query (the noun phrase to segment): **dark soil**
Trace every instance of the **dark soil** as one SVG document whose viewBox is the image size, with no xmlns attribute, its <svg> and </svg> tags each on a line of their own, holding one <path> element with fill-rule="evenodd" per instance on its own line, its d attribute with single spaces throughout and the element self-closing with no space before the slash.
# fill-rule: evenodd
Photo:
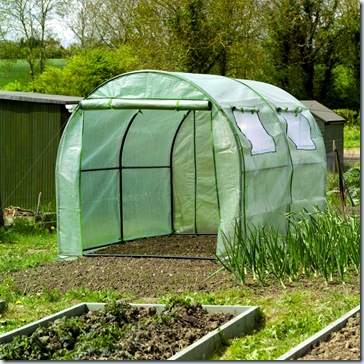
<svg viewBox="0 0 364 364">
<path fill-rule="evenodd" d="M 356 314 L 348 320 L 347 324 L 341 329 L 335 332 L 331 333 L 326 341 L 320 343 L 308 353 L 298 360 L 360 360 L 360 314 Z"/>
<path fill-rule="evenodd" d="M 235 283 L 230 280 L 231 276 L 227 271 L 214 275 L 211 279 L 207 278 L 219 269 L 220 265 L 211 260 L 164 258 L 141 258 L 110 256 L 85 256 L 80 259 L 69 261 L 62 261 L 55 263 L 42 265 L 34 268 L 15 273 L 11 276 L 23 291 L 30 293 L 36 293 L 45 289 L 51 290 L 57 288 L 62 293 L 82 287 L 92 290 L 115 290 L 147 303 L 162 295 L 170 293 L 176 294 L 188 291 L 200 291 L 211 292 L 236 287 Z M 144 254 L 175 256 L 214 257 L 216 246 L 216 236 L 162 236 L 161 237 L 147 238 L 112 246 L 99 250 L 93 254 Z"/>
<path fill-rule="evenodd" d="M 83 287 L 92 290 L 114 290 L 124 294 L 128 302 L 154 303 L 158 297 L 169 294 L 177 295 L 184 293 L 200 291 L 208 293 L 213 293 L 237 287 L 229 272 L 223 271 L 213 275 L 221 266 L 212 260 L 188 259 L 177 259 L 177 257 L 214 257 L 216 246 L 216 236 L 164 236 L 164 237 L 148 238 L 111 246 L 94 252 L 94 254 L 135 254 L 139 256 L 152 255 L 171 256 L 175 258 L 152 258 L 124 256 L 85 256 L 76 260 L 54 262 L 11 274 L 17 286 L 25 293 L 32 294 L 47 290 L 57 289 L 60 294 Z M 282 288 L 278 282 L 270 282 L 264 285 L 248 280 L 245 288 L 254 290 L 256 295 L 265 297 L 280 294 Z M 319 282 L 315 283 L 306 281 L 287 284 L 287 290 L 304 289 L 311 289 L 314 283 L 315 289 L 329 289 L 324 284 Z M 341 356 L 350 359 L 356 354 L 356 359 L 360 360 L 360 352 L 348 348 L 341 348 Z M 332 353 L 329 349 L 325 351 L 326 359 L 335 360 L 338 355 L 336 350 Z M 347 339 L 342 339 L 343 345 L 347 344 Z M 314 358 L 319 361 L 322 357 Z M 244 295 L 243 288 L 240 293 Z"/>
</svg>

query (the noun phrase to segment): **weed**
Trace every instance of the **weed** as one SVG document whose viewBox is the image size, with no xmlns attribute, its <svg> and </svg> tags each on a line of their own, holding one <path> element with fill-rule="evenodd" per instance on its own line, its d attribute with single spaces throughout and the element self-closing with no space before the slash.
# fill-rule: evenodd
<svg viewBox="0 0 364 364">
<path fill-rule="evenodd" d="M 4 227 L 0 227 L 0 247 L 2 243 L 3 244 L 8 244 L 13 242 L 15 238 L 11 231 L 11 230 L 7 229 L 9 228 Z"/>
<path fill-rule="evenodd" d="M 59 289 L 50 290 L 46 288 L 43 288 L 42 293 L 44 301 L 50 303 L 57 302 L 60 300 L 61 296 L 58 290 Z"/>
</svg>

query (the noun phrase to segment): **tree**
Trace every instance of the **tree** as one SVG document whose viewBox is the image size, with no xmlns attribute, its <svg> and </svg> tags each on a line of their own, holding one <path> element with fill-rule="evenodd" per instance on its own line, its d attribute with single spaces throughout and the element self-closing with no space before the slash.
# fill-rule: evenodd
<svg viewBox="0 0 364 364">
<path fill-rule="evenodd" d="M 47 40 L 52 36 L 52 30 L 51 21 L 56 19 L 57 15 L 62 15 L 67 6 L 69 0 L 3 0 L 0 9 L 1 16 L 5 19 L 7 37 L 20 41 L 19 53 L 17 58 L 25 58 L 29 64 L 31 80 L 33 80 L 37 72 L 41 73 L 44 71 L 47 57 L 46 46 L 47 48 Z"/>
<path fill-rule="evenodd" d="M 73 17 L 69 17 L 67 21 L 80 41 L 82 47 L 96 47 L 102 45 L 106 45 L 112 49 L 124 45 L 130 46 L 139 62 L 137 68 L 156 68 L 177 71 L 182 71 L 206 73 L 214 73 L 236 77 L 252 77 L 257 74 L 264 56 L 260 45 L 261 29 L 258 25 L 261 12 L 258 5 L 265 0 L 259 0 L 253 4 L 249 1 L 243 0 L 232 0 L 227 3 L 223 0 L 125 0 L 74 0 L 77 5 L 72 11 Z"/>
<path fill-rule="evenodd" d="M 265 16 L 263 10 L 264 0 L 257 0 L 253 2 L 244 0 L 232 0 L 228 2 L 221 0 L 213 0 L 211 11 L 211 17 L 213 20 L 212 28 L 216 30 L 215 37 L 215 41 L 223 51 L 221 55 L 218 59 L 218 67 L 215 71 L 222 75 L 226 75 L 232 77 L 250 79 L 257 79 L 261 78 L 262 65 L 265 61 L 266 57 L 262 48 L 262 38 L 264 33 L 263 22 Z"/>
<path fill-rule="evenodd" d="M 171 50 L 170 33 L 168 27 L 168 18 L 175 11 L 177 0 L 139 0 L 137 5 L 134 10 L 133 23 L 133 27 L 134 31 L 132 35 L 129 39 L 129 43 L 132 47 L 134 53 L 138 59 L 140 69 L 154 69 L 177 70 L 174 65 L 174 59 Z"/>
<path fill-rule="evenodd" d="M 96 0 L 73 0 L 65 17 L 65 21 L 74 34 L 79 43 L 80 49 L 95 48 L 103 45 L 102 37 L 99 33 L 99 26 L 98 24 L 100 20 L 101 14 L 97 12 L 99 2 Z"/>
<path fill-rule="evenodd" d="M 328 35 L 335 23 L 339 0 L 276 0 L 271 2 L 268 12 L 266 49 L 270 54 L 272 63 L 275 71 L 274 83 L 290 92 L 300 98 L 313 98 L 314 94 L 314 89 L 315 67 L 319 60 L 319 56 L 322 49 L 327 47 Z"/>
<path fill-rule="evenodd" d="M 176 54 L 175 59 L 179 60 L 178 68 L 188 72 L 209 73 L 216 60 L 217 54 L 213 49 L 212 40 L 213 34 L 208 18 L 208 1 L 198 0 L 188 0 L 182 3 L 180 7 L 176 8 L 175 12 L 168 17 L 171 34 L 171 51 Z"/>
<path fill-rule="evenodd" d="M 87 47 L 89 48 L 108 45 L 110 48 L 114 48 L 127 43 L 131 35 L 134 31 L 134 10 L 138 4 L 138 0 L 72 0 L 71 11 L 67 13 L 66 21 L 80 42 L 82 47 Z"/>
<path fill-rule="evenodd" d="M 47 67 L 45 71 L 36 77 L 33 83 L 34 91 L 43 93 L 78 96 L 85 97 L 95 88 L 109 79 L 120 74 L 131 70 L 134 60 L 129 47 L 125 46 L 120 47 L 112 50 L 106 47 L 101 47 L 85 50 L 72 57 L 65 66 L 61 69 L 54 67 Z"/>
<path fill-rule="evenodd" d="M 358 3 L 353 0 L 341 0 L 338 6 L 336 19 L 335 23 L 327 37 L 327 43 L 325 48 L 320 53 L 320 66 L 317 70 L 317 74 L 316 78 L 320 77 L 319 82 L 317 82 L 316 95 L 320 100 L 330 107 L 335 108 L 350 108 L 356 110 L 360 110 L 360 8 Z"/>
<path fill-rule="evenodd" d="M 245 78 L 251 77 L 257 73 L 257 67 L 262 59 L 260 43 L 261 31 L 259 27 L 260 5 L 261 1 L 252 2 L 239 0 L 232 0 L 228 2 L 220 0 L 211 0 L 207 1 L 197 0 L 185 0 L 175 5 L 174 12 L 168 17 L 168 24 L 170 36 L 170 49 L 178 67 L 188 72 L 211 73 Z"/>
<path fill-rule="evenodd" d="M 5 40 L 1 40 L 3 41 L 0 41 L 0 57 L 1 61 L 0 66 L 0 78 L 2 74 L 3 75 L 9 74 L 9 73 L 16 62 L 17 55 L 19 52 L 19 44 L 15 42 Z"/>
</svg>

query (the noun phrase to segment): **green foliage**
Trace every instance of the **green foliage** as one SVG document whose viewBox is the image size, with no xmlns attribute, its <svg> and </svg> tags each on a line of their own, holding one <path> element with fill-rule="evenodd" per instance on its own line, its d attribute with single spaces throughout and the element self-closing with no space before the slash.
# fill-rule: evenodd
<svg viewBox="0 0 364 364">
<path fill-rule="evenodd" d="M 20 44 L 16 42 L 12 41 L 6 41 L 4 40 L 0 42 L 0 59 L 4 60 L 8 60 L 10 63 L 15 61 L 18 57 Z"/>
<path fill-rule="evenodd" d="M 348 188 L 350 195 L 352 198 L 357 200 L 357 202 L 360 202 L 361 179 L 361 177 L 360 168 L 356 167 L 353 167 L 346 171 L 343 175 L 344 180 L 347 188 Z"/>
<path fill-rule="evenodd" d="M 181 67 L 188 72 L 209 73 L 217 56 L 212 46 L 212 40 L 214 30 L 208 20 L 207 14 L 208 10 L 204 1 L 200 0 L 189 0 L 182 4 L 178 12 L 169 19 L 169 25 L 175 40 L 172 46 L 181 57 Z"/>
<path fill-rule="evenodd" d="M 341 65 L 339 65 L 332 70 L 332 88 L 328 94 L 327 100 L 323 99 L 330 106 L 345 106 L 352 109 L 358 110 L 357 113 L 359 113 L 360 107 L 358 101 L 360 98 L 360 87 L 359 80 L 356 79 L 357 75 L 356 76 L 355 71 L 352 67 L 348 67 Z M 340 100 L 338 103 L 338 99 Z"/>
<path fill-rule="evenodd" d="M 43 72 L 48 57 L 57 55 L 63 57 L 62 52 L 60 52 L 60 44 L 51 37 L 52 32 L 50 28 L 52 17 L 63 14 L 62 10 L 66 9 L 70 1 L 66 0 L 61 2 L 53 0 L 50 0 L 45 4 L 41 2 L 31 1 L 20 2 L 13 0 L 3 0 L 0 9 L 0 15 L 1 23 L 5 25 L 4 29 L 16 29 L 16 32 L 9 34 L 5 34 L 5 38 L 17 39 L 17 43 L 13 42 L 16 50 L 15 52 L 3 51 L 2 56 L 8 58 L 25 59 L 29 65 L 29 75 L 31 80 L 34 80 L 35 75 Z"/>
<path fill-rule="evenodd" d="M 40 75 L 36 79 L 33 84 L 35 91 L 43 93 L 67 95 L 80 96 L 86 96 L 95 88 L 107 80 L 129 70 L 134 61 L 129 47 L 120 47 L 119 49 L 113 50 L 106 48 L 98 48 L 90 50 L 86 50 L 79 53 L 72 57 L 62 69 L 53 67 L 49 67 Z"/>
<path fill-rule="evenodd" d="M 353 126 L 345 125 L 344 128 L 344 148 L 347 149 L 359 149 L 361 145 L 361 137 L 360 139 L 361 130 L 360 126 L 355 125 Z"/>
<path fill-rule="evenodd" d="M 3 87 L 4 90 L 9 91 L 22 91 L 23 87 L 19 81 L 15 80 L 14 82 L 9 83 Z"/>
<path fill-rule="evenodd" d="M 61 296 L 58 290 L 59 289 L 50 290 L 46 288 L 45 287 L 42 291 L 42 294 L 44 302 L 47 302 L 52 303 L 57 302 L 60 300 Z"/>
<path fill-rule="evenodd" d="M 323 2 L 301 0 L 293 2 L 289 0 L 282 0 L 268 8 L 266 17 L 267 35 L 263 41 L 263 47 L 270 56 L 271 72 L 263 75 L 265 79 L 289 92 L 299 99 L 316 99 L 331 108 L 346 107 L 360 109 L 359 93 L 360 67 L 357 56 L 360 46 L 360 8 L 355 1 L 340 2 L 333 0 Z"/>
<path fill-rule="evenodd" d="M 109 291 L 103 290 L 99 291 L 95 291 L 82 287 L 76 290 L 65 292 L 61 294 L 58 289 L 49 289 L 45 287 L 39 292 L 35 294 L 25 294 L 17 288 L 13 281 L 9 278 L 4 280 L 0 284 L 0 298 L 4 300 L 8 303 L 8 308 L 2 316 L 0 312 L 0 334 L 17 328 L 25 324 L 55 313 L 69 307 L 74 304 L 84 302 L 102 302 L 106 303 L 121 299 L 125 299 L 132 300 L 129 295 L 119 293 L 115 291 Z M 23 269 L 27 268 L 26 264 Z"/>
<path fill-rule="evenodd" d="M 356 167 L 352 168 L 351 168 L 344 173 L 344 176 L 346 183 L 348 187 L 359 188 L 360 190 L 360 179 L 361 177 L 360 172 L 360 168 Z"/>
<path fill-rule="evenodd" d="M 263 28 L 257 27 L 252 33 L 251 29 L 261 14 L 258 8 L 251 3 L 232 0 L 228 2 L 219 0 L 206 1 L 196 0 L 185 0 L 177 3 L 166 15 L 165 19 L 169 53 L 169 58 L 172 70 L 178 70 L 186 72 L 219 74 L 233 77 L 250 78 L 256 73 L 260 73 L 259 66 L 252 59 L 259 58 L 261 63 L 265 60 L 264 53 L 258 44 Z"/>
<path fill-rule="evenodd" d="M 333 109 L 333 113 L 334 112 L 342 117 L 346 120 L 346 126 L 360 126 L 361 119 L 360 115 L 360 111 L 357 111 L 349 109 Z"/>
</svg>

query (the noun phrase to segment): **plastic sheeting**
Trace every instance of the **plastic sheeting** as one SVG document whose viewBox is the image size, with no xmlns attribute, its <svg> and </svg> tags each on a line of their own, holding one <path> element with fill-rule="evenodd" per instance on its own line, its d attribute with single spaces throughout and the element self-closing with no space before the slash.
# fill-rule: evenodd
<svg viewBox="0 0 364 364">
<path fill-rule="evenodd" d="M 232 79 L 220 76 L 152 71 L 139 71 L 119 76 L 101 85 L 85 99 L 73 113 L 64 132 L 59 148 L 56 171 L 57 189 L 58 242 L 60 258 L 68 258 L 82 255 L 84 251 L 123 241 L 150 236 L 178 233 L 203 234 L 218 234 L 217 254 L 224 255 L 223 235 L 232 241 L 236 225 L 245 233 L 255 227 L 269 224 L 283 232 L 287 229 L 283 216 L 286 212 L 325 207 L 326 156 L 322 138 L 313 117 L 305 107 L 285 91 L 260 82 Z"/>
</svg>

